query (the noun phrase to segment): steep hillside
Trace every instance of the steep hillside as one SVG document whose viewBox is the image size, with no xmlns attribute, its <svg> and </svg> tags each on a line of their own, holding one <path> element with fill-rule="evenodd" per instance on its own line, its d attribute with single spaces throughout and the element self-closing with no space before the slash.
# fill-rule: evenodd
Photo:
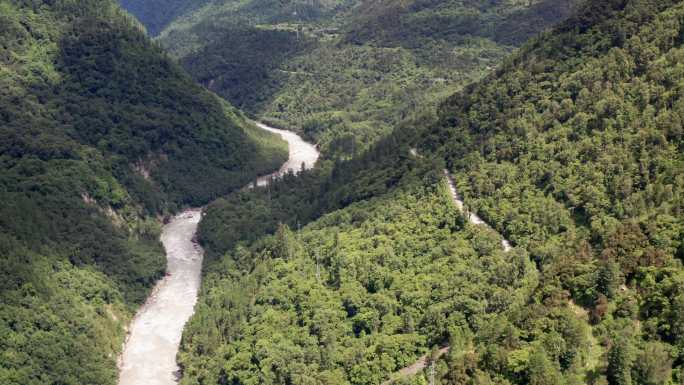
<svg viewBox="0 0 684 385">
<path fill-rule="evenodd" d="M 143 35 L 138 24 L 107 0 L 34 2 L 1 0 L 0 11 L 0 384 L 114 384 L 116 377 L 115 359 L 123 341 L 124 326 L 164 267 L 163 250 L 158 242 L 159 224 L 155 217 L 186 204 L 200 205 L 254 178 L 257 173 L 276 168 L 285 156 L 284 144 L 252 127 L 234 109 L 200 87 Z"/>
<path fill-rule="evenodd" d="M 387 150 L 409 149 L 387 144 L 365 160 L 366 172 L 361 163 L 344 165 L 323 185 L 319 200 L 301 206 L 320 206 L 322 201 L 343 206 L 295 231 L 302 217 L 285 219 L 291 226 L 275 224 L 275 235 L 229 244 L 222 235 L 243 232 L 256 235 L 273 230 L 260 226 L 262 213 L 267 217 L 284 212 L 296 181 L 286 180 L 266 189 L 213 203 L 201 228 L 201 238 L 214 256 L 225 251 L 222 257 L 211 259 L 197 312 L 185 331 L 180 358 L 184 371 L 183 383 L 224 383 L 245 384 L 257 381 L 269 384 L 307 383 L 336 384 L 378 384 L 434 346 L 448 343 L 470 345 L 474 326 L 490 331 L 507 314 L 517 314 L 524 307 L 538 279 L 534 265 L 521 249 L 506 254 L 500 247 L 500 238 L 485 227 L 467 225 L 452 202 L 440 170 L 427 161 L 388 154 Z M 366 187 L 374 198 L 346 196 L 345 191 L 358 191 Z M 305 197 L 307 188 L 303 182 L 298 192 Z M 355 179 L 349 190 L 340 187 Z M 293 210 L 302 216 L 306 210 Z"/>
<path fill-rule="evenodd" d="M 429 352 L 436 384 L 666 384 L 684 381 L 684 296 L 682 191 L 684 184 L 681 101 L 684 4 L 678 1 L 589 1 L 576 16 L 528 43 L 495 72 L 441 104 L 436 122 L 425 119 L 407 123 L 355 161 L 339 163 L 327 174 L 286 179 L 269 189 L 232 195 L 210 206 L 199 235 L 210 253 L 207 278 L 197 312 L 184 336 L 181 356 L 186 383 L 268 383 L 381 384 L 394 372 Z M 508 255 L 499 249 L 500 236 L 484 227 L 468 225 L 448 199 L 441 172 L 443 158 L 454 176 L 469 210 L 474 210 L 516 246 Z M 426 369 L 398 383 L 426 384 L 433 375 Z M 408 142 L 423 123 L 418 156 L 410 156 Z M 447 345 L 452 349 L 438 360 L 437 347 Z"/>
<path fill-rule="evenodd" d="M 160 35 L 159 41 L 201 83 L 225 97 L 233 104 L 270 123 L 299 131 L 322 146 L 323 154 L 330 158 L 345 157 L 358 153 L 389 132 L 398 122 L 411 116 L 433 110 L 437 103 L 463 86 L 479 78 L 496 65 L 523 40 L 568 16 L 576 0 L 509 1 L 503 2 L 479 1 L 390 1 L 272 2 L 252 0 L 242 1 L 214 2 L 171 23 Z"/>
<path fill-rule="evenodd" d="M 493 75 L 453 97 L 441 107 L 440 124 L 434 126 L 424 144 L 424 151 L 434 150 L 447 159 L 470 206 L 516 244 L 528 249 L 542 272 L 542 284 L 538 291 L 544 302 L 573 301 L 588 309 L 594 333 L 607 353 L 597 364 L 597 374 L 605 374 L 611 383 L 664 383 L 671 373 L 681 381 L 681 350 L 684 339 L 681 323 L 684 300 L 684 242 L 684 216 L 682 210 L 684 191 L 684 166 L 682 132 L 683 102 L 680 90 L 684 82 L 681 63 L 684 56 L 684 4 L 678 1 L 590 1 L 580 13 L 552 32 L 532 41 Z"/>
</svg>

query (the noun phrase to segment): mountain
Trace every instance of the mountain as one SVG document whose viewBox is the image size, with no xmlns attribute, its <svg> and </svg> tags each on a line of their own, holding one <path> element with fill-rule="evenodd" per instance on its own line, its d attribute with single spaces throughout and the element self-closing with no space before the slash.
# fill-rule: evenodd
<svg viewBox="0 0 684 385">
<path fill-rule="evenodd" d="M 568 16 L 577 2 L 573 0 L 497 1 L 327 1 L 319 2 L 297 1 L 250 0 L 246 1 L 214 1 L 178 17 L 161 32 L 157 40 L 181 63 L 196 80 L 250 114 L 273 125 L 289 128 L 320 144 L 324 158 L 351 157 L 390 132 L 399 122 L 409 117 L 430 114 L 442 99 L 484 75 L 524 40 Z"/>
<path fill-rule="evenodd" d="M 203 5 L 210 2 L 209 0 L 197 0 L 193 1 L 179 0 L 174 1 L 166 0 L 121 0 L 120 5 L 132 14 L 145 25 L 147 32 L 152 36 L 156 36 L 170 23 L 179 17 L 183 15 L 199 8 Z"/>
<path fill-rule="evenodd" d="M 267 189 L 229 196 L 210 205 L 199 235 L 209 254 L 205 280 L 196 313 L 185 329 L 179 361 L 184 373 L 181 383 L 265 383 L 380 384 L 393 372 L 411 364 L 434 345 L 465 343 L 472 333 L 467 325 L 476 324 L 485 329 L 495 329 L 500 317 L 524 308 L 539 279 L 535 266 L 522 248 L 508 253 L 500 248 L 501 237 L 486 227 L 468 225 L 452 200 L 438 162 L 409 156 L 409 148 L 398 140 L 381 140 L 365 158 L 343 164 L 322 181 L 307 173 L 304 180 L 289 177 Z M 227 238 L 225 234 L 244 234 L 239 240 Z M 262 220 L 275 217 L 281 224 Z M 321 210 L 311 214 L 311 206 Z M 295 209 L 290 204 L 295 195 Z M 320 181 L 312 186 L 311 179 Z"/>
<path fill-rule="evenodd" d="M 482 37 L 504 46 L 518 46 L 524 43 L 530 38 L 570 16 L 578 3 L 570 1 L 465 1 L 452 0 L 404 1 L 375 0 L 360 3 L 349 16 L 346 40 L 361 44 L 371 42 L 378 46 L 400 46 L 410 48 L 418 48 L 421 44 L 435 40 L 458 42 L 471 37 Z"/>
<path fill-rule="evenodd" d="M 138 22 L 107 0 L 31 2 L 2 0 L 0 4 L 0 221 L 0 384 L 112 384 L 116 382 L 116 357 L 122 346 L 126 324 L 164 270 L 163 250 L 159 242 L 160 218 L 186 205 L 200 205 L 254 179 L 257 174 L 275 169 L 286 156 L 283 142 L 253 127 L 238 111 L 198 85 L 155 44 L 144 35 Z"/>
<path fill-rule="evenodd" d="M 683 381 L 684 295 L 682 190 L 684 183 L 681 100 L 684 4 L 678 1 L 598 0 L 586 2 L 573 16 L 550 31 L 530 40 L 492 73 L 442 102 L 436 117 L 424 116 L 398 125 L 394 132 L 351 161 L 337 162 L 330 172 L 315 171 L 251 193 L 233 194 L 210 205 L 199 235 L 208 252 L 207 275 L 197 310 L 184 335 L 179 359 L 184 369 L 183 383 L 268 383 L 380 384 L 424 355 L 435 365 L 394 383 L 481 384 L 665 384 Z M 453 203 L 441 169 L 449 169 L 469 211 L 477 212 L 492 227 L 470 224 Z M 500 247 L 502 235 L 515 246 L 508 253 Z M 441 356 L 440 347 L 451 347 Z"/>
<path fill-rule="evenodd" d="M 537 298 L 543 304 L 573 303 L 586 308 L 595 339 L 602 343 L 605 356 L 597 356 L 593 364 L 595 375 L 605 375 L 610 383 L 666 383 L 671 375 L 681 381 L 681 349 L 684 337 L 681 327 L 684 273 L 682 269 L 684 225 L 682 210 L 684 164 L 682 134 L 681 63 L 684 7 L 679 1 L 592 1 L 554 31 L 531 41 L 491 76 L 449 99 L 440 109 L 439 122 L 432 127 L 423 143 L 423 151 L 434 151 L 447 160 L 470 207 L 514 243 L 528 250 L 542 272 Z M 557 359 L 563 369 L 563 355 Z"/>
</svg>

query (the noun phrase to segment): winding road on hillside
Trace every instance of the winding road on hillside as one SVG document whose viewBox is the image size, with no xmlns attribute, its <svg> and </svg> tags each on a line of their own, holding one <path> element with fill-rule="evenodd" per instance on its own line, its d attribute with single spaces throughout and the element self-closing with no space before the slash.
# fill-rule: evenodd
<svg viewBox="0 0 684 385">
<path fill-rule="evenodd" d="M 187 210 L 175 216 L 163 229 L 161 240 L 166 250 L 167 264 L 167 275 L 158 282 L 152 292 L 131 323 L 123 352 L 119 359 L 119 385 L 172 385 L 177 383 L 179 374 L 176 358 L 184 326 L 193 313 L 201 281 L 201 274 L 203 251 L 195 241 L 195 234 L 202 215 L 201 208 Z M 257 185 L 262 186 L 268 184 L 273 176 L 279 176 L 291 169 L 296 173 L 301 170 L 302 164 L 307 168 L 312 168 L 318 158 L 319 154 L 315 147 L 292 132 L 276 129 L 258 123 L 259 128 L 281 135 L 289 144 L 289 159 L 277 172 L 258 178 Z"/>
<path fill-rule="evenodd" d="M 453 201 L 457 207 L 461 212 L 465 212 L 466 209 L 462 198 L 457 191 L 456 188 L 455 182 L 452 176 L 448 171 L 449 170 L 444 169 L 444 173 L 450 192 Z M 480 225 L 491 227 L 474 212 L 467 212 L 468 219 L 471 224 Z M 511 251 L 512 247 L 510 242 L 504 238 L 502 238 L 501 245 L 505 252 Z"/>
<path fill-rule="evenodd" d="M 450 172 L 444 168 L 443 173 L 448 186 L 451 198 L 458 210 L 467 214 L 468 220 L 471 224 L 491 227 L 475 213 L 471 212 L 467 212 L 463 199 L 457 191 L 454 179 Z M 391 375 L 389 379 L 382 383 L 382 385 L 390 385 L 404 377 L 414 376 L 427 367 L 429 361 L 427 353 L 412 364 L 399 370 Z M 504 251 L 508 252 L 512 250 L 512 246 L 510 242 L 503 237 L 501 244 Z M 434 359 L 437 359 L 449 352 L 450 348 L 448 345 L 438 350 Z M 415 157 L 422 158 L 422 157 L 415 148 L 410 148 L 410 154 Z"/>
<path fill-rule="evenodd" d="M 471 224 L 487 226 L 488 228 L 493 228 L 488 224 L 475 213 L 473 212 L 468 212 L 463 200 L 463 199 L 457 191 L 455 181 L 451 173 L 447 169 L 443 169 L 443 173 L 447 183 L 451 197 L 458 210 L 464 213 L 467 212 L 468 220 Z M 504 251 L 508 252 L 512 250 L 512 246 L 509 240 L 502 237 L 501 245 Z M 411 155 L 418 158 L 422 158 L 422 154 L 421 156 L 416 148 L 411 148 L 409 151 Z"/>
</svg>

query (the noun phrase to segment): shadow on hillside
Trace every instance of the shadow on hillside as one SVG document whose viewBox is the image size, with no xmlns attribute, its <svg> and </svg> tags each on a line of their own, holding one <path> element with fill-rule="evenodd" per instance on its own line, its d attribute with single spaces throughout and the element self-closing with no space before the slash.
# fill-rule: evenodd
<svg viewBox="0 0 684 385">
<path fill-rule="evenodd" d="M 296 31 L 288 30 L 267 30 L 245 25 L 235 25 L 228 27 L 222 26 L 208 35 L 219 37 L 203 47 L 201 51 L 180 60 L 182 64 L 195 78 L 199 82 L 226 99 L 235 106 L 251 113 L 256 113 L 260 106 L 267 105 L 288 78 L 288 74 L 283 71 L 277 71 L 283 62 L 310 48 L 315 43 L 309 39 L 299 37 Z"/>
</svg>

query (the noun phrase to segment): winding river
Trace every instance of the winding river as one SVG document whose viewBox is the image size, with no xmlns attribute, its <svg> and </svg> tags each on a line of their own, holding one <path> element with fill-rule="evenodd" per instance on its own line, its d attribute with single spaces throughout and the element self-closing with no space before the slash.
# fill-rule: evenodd
<svg viewBox="0 0 684 385">
<path fill-rule="evenodd" d="M 258 127 L 265 130 L 279 135 L 289 143 L 289 156 L 287 161 L 283 164 L 279 170 L 269 175 L 262 176 L 257 179 L 257 186 L 264 186 L 270 183 L 271 178 L 275 176 L 280 176 L 292 170 L 297 174 L 301 169 L 303 163 L 307 169 L 312 167 L 319 157 L 319 153 L 315 146 L 306 142 L 296 134 L 290 131 L 273 128 L 261 123 L 256 123 Z"/>
<path fill-rule="evenodd" d="M 172 385 L 177 383 L 179 374 L 176 358 L 184 326 L 193 313 L 201 281 L 203 250 L 194 240 L 197 227 L 202 216 L 202 209 L 197 208 L 187 210 L 175 216 L 163 229 L 161 239 L 166 251 L 167 263 L 167 275 L 157 283 L 151 295 L 135 316 L 129 327 L 129 332 L 122 354 L 119 358 L 119 385 Z M 257 185 L 262 186 L 268 184 L 272 177 L 281 175 L 292 169 L 296 174 L 304 164 L 306 168 L 311 168 L 318 159 L 319 154 L 315 147 L 292 132 L 273 128 L 257 123 L 260 128 L 281 135 L 289 144 L 289 159 L 277 172 L 258 178 Z"/>
</svg>

